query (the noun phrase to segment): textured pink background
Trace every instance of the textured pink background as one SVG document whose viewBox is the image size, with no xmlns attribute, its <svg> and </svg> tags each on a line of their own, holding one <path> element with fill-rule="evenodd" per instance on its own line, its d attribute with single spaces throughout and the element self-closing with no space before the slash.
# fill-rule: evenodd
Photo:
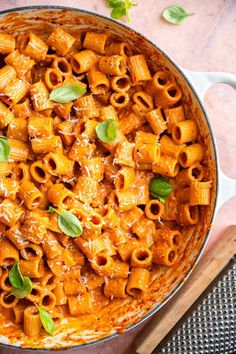
<svg viewBox="0 0 236 354">
<path fill-rule="evenodd" d="M 212 1 L 200 0 L 139 0 L 138 6 L 132 9 L 132 22 L 130 26 L 142 33 L 162 48 L 174 58 L 178 64 L 188 69 L 199 71 L 224 71 L 236 74 L 235 62 L 236 56 L 236 0 L 216 0 Z M 205 98 L 205 105 L 216 137 L 222 169 L 229 177 L 236 178 L 236 160 L 235 156 L 236 148 L 236 92 L 230 87 L 223 84 L 217 84 L 208 91 Z M 0 4 L 0 10 L 23 6 L 38 5 L 61 5 L 81 8 L 109 16 L 110 10 L 105 7 L 106 0 L 62 0 L 52 1 L 2 0 Z M 133 339 L 141 328 L 139 328 L 98 346 L 76 351 L 76 354 L 132 354 L 134 350 Z M 223 237 L 223 231 L 227 226 L 236 222 L 235 212 L 236 208 L 236 198 L 232 198 L 220 210 L 216 218 L 208 247 L 219 237 Z M 176 2 L 191 12 L 196 13 L 179 26 L 169 24 L 160 19 L 160 15 L 165 7 Z M 0 350 L 1 354 L 11 354 L 10 350 L 4 351 Z M 161 311 L 168 311 L 168 305 Z"/>
</svg>

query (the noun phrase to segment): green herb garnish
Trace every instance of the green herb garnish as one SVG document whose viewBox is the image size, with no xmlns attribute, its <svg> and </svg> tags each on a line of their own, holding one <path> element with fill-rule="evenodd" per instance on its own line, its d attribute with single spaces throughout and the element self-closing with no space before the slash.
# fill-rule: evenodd
<svg viewBox="0 0 236 354">
<path fill-rule="evenodd" d="M 54 324 L 53 320 L 46 310 L 45 310 L 41 307 L 36 304 L 35 305 L 39 312 L 40 319 L 45 330 L 45 331 L 51 335 L 55 334 L 54 333 Z"/>
<path fill-rule="evenodd" d="M 8 140 L 7 137 L 3 136 L 0 136 L 0 162 L 7 162 L 9 158 L 10 152 L 11 148 L 10 150 L 10 145 Z"/>
<path fill-rule="evenodd" d="M 63 103 L 72 101 L 76 99 L 80 96 L 86 92 L 86 91 L 82 85 L 78 83 L 72 83 L 70 84 L 66 84 L 59 87 L 55 89 L 50 92 L 50 98 L 51 100 L 56 102 Z"/>
<path fill-rule="evenodd" d="M 21 299 L 25 297 L 31 293 L 32 289 L 32 283 L 29 277 L 23 276 L 20 270 L 19 263 L 15 263 L 11 269 L 10 273 L 9 274 L 9 280 L 12 286 L 12 290 L 11 293 L 17 298 Z"/>
<path fill-rule="evenodd" d="M 108 119 L 97 125 L 95 129 L 98 137 L 100 140 L 106 143 L 114 141 L 116 139 L 117 131 L 117 122 L 113 119 Z"/>
<path fill-rule="evenodd" d="M 172 193 L 173 189 L 172 185 L 171 184 L 168 180 L 163 177 L 156 177 L 152 179 L 149 185 L 149 191 L 151 196 L 155 198 L 160 200 L 163 204 L 165 203 L 165 199 Z"/>
<path fill-rule="evenodd" d="M 50 205 L 47 211 L 48 212 L 52 214 L 57 212 L 58 211 L 51 206 Z"/>
<path fill-rule="evenodd" d="M 136 1 L 130 0 L 107 0 L 107 7 L 111 8 L 112 9 L 111 13 L 111 17 L 114 19 L 119 19 L 124 16 L 126 16 L 129 22 L 131 21 L 130 12 L 131 7 L 133 6 L 137 6 L 138 3 Z"/>
<path fill-rule="evenodd" d="M 76 237 L 80 236 L 83 232 L 83 230 L 79 220 L 75 215 L 69 212 L 60 212 L 54 208 L 50 206 L 49 205 L 49 209 L 47 211 L 50 213 L 58 213 L 58 226 L 62 232 L 71 237 Z"/>
<path fill-rule="evenodd" d="M 181 7 L 177 5 L 172 5 L 170 6 L 169 6 L 163 11 L 162 16 L 166 21 L 171 23 L 174 24 L 179 24 L 183 21 L 184 21 L 186 17 L 194 15 L 193 13 L 189 13 L 184 9 Z"/>
</svg>

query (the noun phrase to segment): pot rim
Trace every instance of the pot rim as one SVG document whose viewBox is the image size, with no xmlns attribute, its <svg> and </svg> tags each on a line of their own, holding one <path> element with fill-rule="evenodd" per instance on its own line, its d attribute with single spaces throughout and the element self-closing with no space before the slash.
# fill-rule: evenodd
<svg viewBox="0 0 236 354">
<path fill-rule="evenodd" d="M 212 143 L 216 167 L 216 194 L 210 222 L 210 225 L 212 225 L 215 217 L 219 186 L 219 160 L 216 143 L 213 132 L 205 107 L 196 90 L 189 79 L 178 64 L 162 49 L 156 44 L 138 31 L 123 23 L 117 21 L 104 15 L 98 14 L 88 10 L 78 9 L 80 8 L 55 5 L 31 5 L 33 6 L 18 7 L 0 11 L 0 16 L 6 15 L 10 13 L 18 12 L 22 12 L 30 10 L 41 10 L 45 9 L 54 10 L 67 10 L 77 12 L 104 19 L 111 22 L 120 27 L 133 32 L 147 42 L 156 50 L 156 49 L 164 55 L 177 70 L 185 80 L 194 94 L 196 100 L 202 111 L 209 130 Z M 181 288 L 190 275 L 200 259 L 210 236 L 211 227 L 207 232 L 200 250 L 191 267 L 185 275 L 183 280 L 169 293 L 167 297 L 149 312 L 138 322 L 129 326 L 125 329 L 124 333 L 134 329 L 148 319 L 164 306 Z M 116 332 L 103 338 L 97 339 L 87 343 L 58 348 L 24 348 L 9 344 L 0 343 L 0 348 L 13 349 L 20 351 L 29 352 L 37 351 L 43 353 L 43 352 L 58 351 L 75 350 L 87 347 L 105 342 L 120 335 L 120 334 Z"/>
</svg>

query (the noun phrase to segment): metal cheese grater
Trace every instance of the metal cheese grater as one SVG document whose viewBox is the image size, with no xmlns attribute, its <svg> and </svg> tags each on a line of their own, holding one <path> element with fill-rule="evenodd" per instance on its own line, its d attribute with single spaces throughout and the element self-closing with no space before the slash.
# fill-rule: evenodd
<svg viewBox="0 0 236 354">
<path fill-rule="evenodd" d="M 181 321 L 182 324 L 178 323 L 168 335 L 153 352 L 152 354 L 236 354 L 236 256 L 234 256 L 223 270 L 197 301 L 193 305 Z"/>
</svg>

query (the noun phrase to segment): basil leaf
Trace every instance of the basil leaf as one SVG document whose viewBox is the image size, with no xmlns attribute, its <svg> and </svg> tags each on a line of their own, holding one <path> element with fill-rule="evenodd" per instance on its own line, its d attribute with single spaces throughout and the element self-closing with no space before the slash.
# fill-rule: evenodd
<svg viewBox="0 0 236 354">
<path fill-rule="evenodd" d="M 107 121 L 108 125 L 107 124 L 107 129 L 106 133 L 109 138 L 110 139 L 115 140 L 117 132 L 117 125 L 116 121 L 112 119 L 108 119 Z"/>
<path fill-rule="evenodd" d="M 32 283 L 30 279 L 30 278 L 24 276 L 23 279 L 23 286 L 24 287 L 20 288 L 13 287 L 11 293 L 17 298 L 21 299 L 25 297 L 31 293 L 32 289 Z"/>
<path fill-rule="evenodd" d="M 159 201 L 163 204 L 165 204 L 165 199 L 161 197 L 159 197 Z"/>
<path fill-rule="evenodd" d="M 13 265 L 9 274 L 9 280 L 11 284 L 13 287 L 11 292 L 15 297 L 20 299 L 25 297 L 31 293 L 32 289 L 32 283 L 29 277 L 23 276 L 20 270 L 19 263 L 17 263 Z"/>
<path fill-rule="evenodd" d="M 78 83 L 73 83 L 71 84 L 66 84 L 59 87 L 51 91 L 50 95 L 50 99 L 53 101 L 61 103 L 69 102 L 74 100 L 86 92 L 86 91 L 83 86 L 82 86 Z"/>
<path fill-rule="evenodd" d="M 111 17 L 114 19 L 119 19 L 124 16 L 126 15 L 126 10 L 124 6 L 120 8 L 114 8 L 111 13 Z"/>
<path fill-rule="evenodd" d="M 3 136 L 0 136 L 0 162 L 7 162 L 9 158 L 11 148 L 10 147 L 9 141 L 8 141 L 7 137 Z"/>
<path fill-rule="evenodd" d="M 51 317 L 48 313 L 47 311 L 35 304 L 39 312 L 40 319 L 45 330 L 45 331 L 51 335 L 55 334 L 54 333 L 54 323 Z"/>
<path fill-rule="evenodd" d="M 106 143 L 113 141 L 116 139 L 117 131 L 117 124 L 115 120 L 113 119 L 108 119 L 104 121 L 96 126 L 96 131 L 98 138 L 102 141 Z"/>
<path fill-rule="evenodd" d="M 149 185 L 149 189 L 150 195 L 154 197 L 155 198 L 160 199 L 161 202 L 171 194 L 173 190 L 173 188 L 171 184 L 168 180 L 163 177 L 154 177 L 156 178 L 152 179 Z"/>
<path fill-rule="evenodd" d="M 47 212 L 52 213 L 56 213 L 57 212 L 56 209 L 51 206 L 50 205 L 47 211 Z"/>
<path fill-rule="evenodd" d="M 124 4 L 125 3 L 121 0 L 107 0 L 106 6 L 110 8 L 118 8 L 122 5 L 120 4 Z"/>
<path fill-rule="evenodd" d="M 69 212 L 61 212 L 63 213 L 59 213 L 58 220 L 58 225 L 62 232 L 69 236 L 74 237 L 80 236 L 82 234 L 83 230 L 80 223 L 79 219 L 76 216 Z"/>
<path fill-rule="evenodd" d="M 19 263 L 15 263 L 12 267 L 10 272 L 9 273 L 9 280 L 11 284 L 14 288 L 17 288 L 22 289 L 24 285 L 24 280 L 21 272 L 19 267 Z"/>
<path fill-rule="evenodd" d="M 184 9 L 181 7 L 177 5 L 173 5 L 169 6 L 163 11 L 162 16 L 166 21 L 171 23 L 174 24 L 180 24 L 185 18 L 189 16 L 194 15 L 193 13 L 189 13 Z"/>
<path fill-rule="evenodd" d="M 50 205 L 47 211 L 50 213 L 55 213 L 55 212 L 59 214 L 57 224 L 58 222 L 58 226 L 62 232 L 69 236 L 74 237 L 80 236 L 82 234 L 83 230 L 80 223 L 79 219 L 76 216 L 69 212 L 60 212 L 52 207 Z"/>
<path fill-rule="evenodd" d="M 108 7 L 113 9 L 111 13 L 111 17 L 115 19 L 119 19 L 124 16 L 127 16 L 129 23 L 130 21 L 130 8 L 133 6 L 137 6 L 137 2 L 132 0 L 107 0 L 106 5 Z"/>
</svg>

